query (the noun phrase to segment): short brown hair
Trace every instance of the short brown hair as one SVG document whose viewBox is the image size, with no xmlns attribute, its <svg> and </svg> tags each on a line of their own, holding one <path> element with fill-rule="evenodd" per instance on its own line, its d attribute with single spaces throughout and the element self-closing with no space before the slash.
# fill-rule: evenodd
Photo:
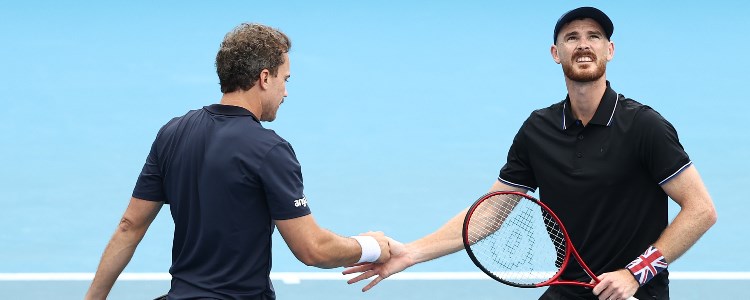
<svg viewBox="0 0 750 300">
<path fill-rule="evenodd" d="M 284 64 L 284 53 L 288 53 L 291 47 L 291 41 L 285 34 L 278 30 L 261 24 L 251 23 L 244 23 L 236 27 L 225 36 L 216 57 L 215 64 L 220 83 L 222 93 L 229 93 L 241 89 L 245 91 L 249 90 L 259 78 L 261 71 L 267 68 L 272 75 L 276 76 L 280 65 Z"/>
</svg>

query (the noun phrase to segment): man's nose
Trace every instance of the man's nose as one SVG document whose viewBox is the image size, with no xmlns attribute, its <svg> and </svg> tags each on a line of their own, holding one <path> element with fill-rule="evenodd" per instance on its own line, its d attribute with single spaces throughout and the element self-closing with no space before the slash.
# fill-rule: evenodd
<svg viewBox="0 0 750 300">
<path fill-rule="evenodd" d="M 590 47 L 589 43 L 585 39 L 581 39 L 581 40 L 578 44 L 576 48 L 578 50 L 586 50 L 590 49 Z"/>
</svg>

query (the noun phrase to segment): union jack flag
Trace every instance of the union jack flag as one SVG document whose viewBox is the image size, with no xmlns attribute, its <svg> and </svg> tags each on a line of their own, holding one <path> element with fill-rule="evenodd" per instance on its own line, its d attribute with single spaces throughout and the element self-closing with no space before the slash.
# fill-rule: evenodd
<svg viewBox="0 0 750 300">
<path fill-rule="evenodd" d="M 653 246 L 650 246 L 643 254 L 631 262 L 627 267 L 639 283 L 642 286 L 658 274 L 658 273 L 667 268 L 668 264 L 660 251 Z"/>
</svg>

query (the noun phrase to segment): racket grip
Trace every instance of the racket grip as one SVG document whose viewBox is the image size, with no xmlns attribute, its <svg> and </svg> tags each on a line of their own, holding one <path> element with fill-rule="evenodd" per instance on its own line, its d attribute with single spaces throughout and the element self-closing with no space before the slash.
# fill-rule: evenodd
<svg viewBox="0 0 750 300">
<path fill-rule="evenodd" d="M 640 300 L 634 297 L 631 297 L 626 300 Z"/>
</svg>

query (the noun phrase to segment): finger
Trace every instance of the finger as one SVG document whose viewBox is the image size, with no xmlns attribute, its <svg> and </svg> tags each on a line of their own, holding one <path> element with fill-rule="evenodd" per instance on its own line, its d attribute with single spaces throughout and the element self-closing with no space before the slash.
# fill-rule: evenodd
<svg viewBox="0 0 750 300">
<path fill-rule="evenodd" d="M 595 295 L 599 295 L 604 291 L 605 291 L 610 284 L 610 282 L 607 278 L 607 274 L 606 273 L 599 276 L 599 281 L 595 280 L 597 279 L 592 279 L 591 284 L 595 285 L 592 291 Z"/>
<path fill-rule="evenodd" d="M 379 276 L 374 279 L 367 285 L 362 289 L 362 292 L 366 292 L 367 291 L 376 285 L 381 281 L 382 281 L 382 277 Z"/>
<path fill-rule="evenodd" d="M 613 293 L 612 298 L 612 299 L 627 300 L 633 300 L 633 299 L 637 300 L 639 299 L 632 297 L 634 296 L 629 294 L 629 293 L 621 291 L 620 291 Z M 629 295 L 631 296 L 628 296 Z"/>
<path fill-rule="evenodd" d="M 351 267 L 349 267 L 342 272 L 342 274 L 346 275 L 347 274 L 364 272 L 370 270 L 374 267 L 374 264 L 370 263 L 360 263 L 362 264 L 357 264 Z"/>
<path fill-rule="evenodd" d="M 363 263 L 358 263 L 351 265 L 344 266 L 344 267 L 349 268 L 357 267 L 360 266 L 368 264 L 372 264 L 367 262 L 361 262 Z"/>
<path fill-rule="evenodd" d="M 364 280 L 376 275 L 378 274 L 375 271 L 371 270 L 368 271 L 363 273 L 347 281 L 348 284 L 350 284 L 358 282 L 362 280 Z"/>
<path fill-rule="evenodd" d="M 605 290 L 600 294 L 598 298 L 601 300 L 613 300 L 618 298 L 614 297 L 613 296 L 613 292 L 611 291 Z"/>
</svg>

